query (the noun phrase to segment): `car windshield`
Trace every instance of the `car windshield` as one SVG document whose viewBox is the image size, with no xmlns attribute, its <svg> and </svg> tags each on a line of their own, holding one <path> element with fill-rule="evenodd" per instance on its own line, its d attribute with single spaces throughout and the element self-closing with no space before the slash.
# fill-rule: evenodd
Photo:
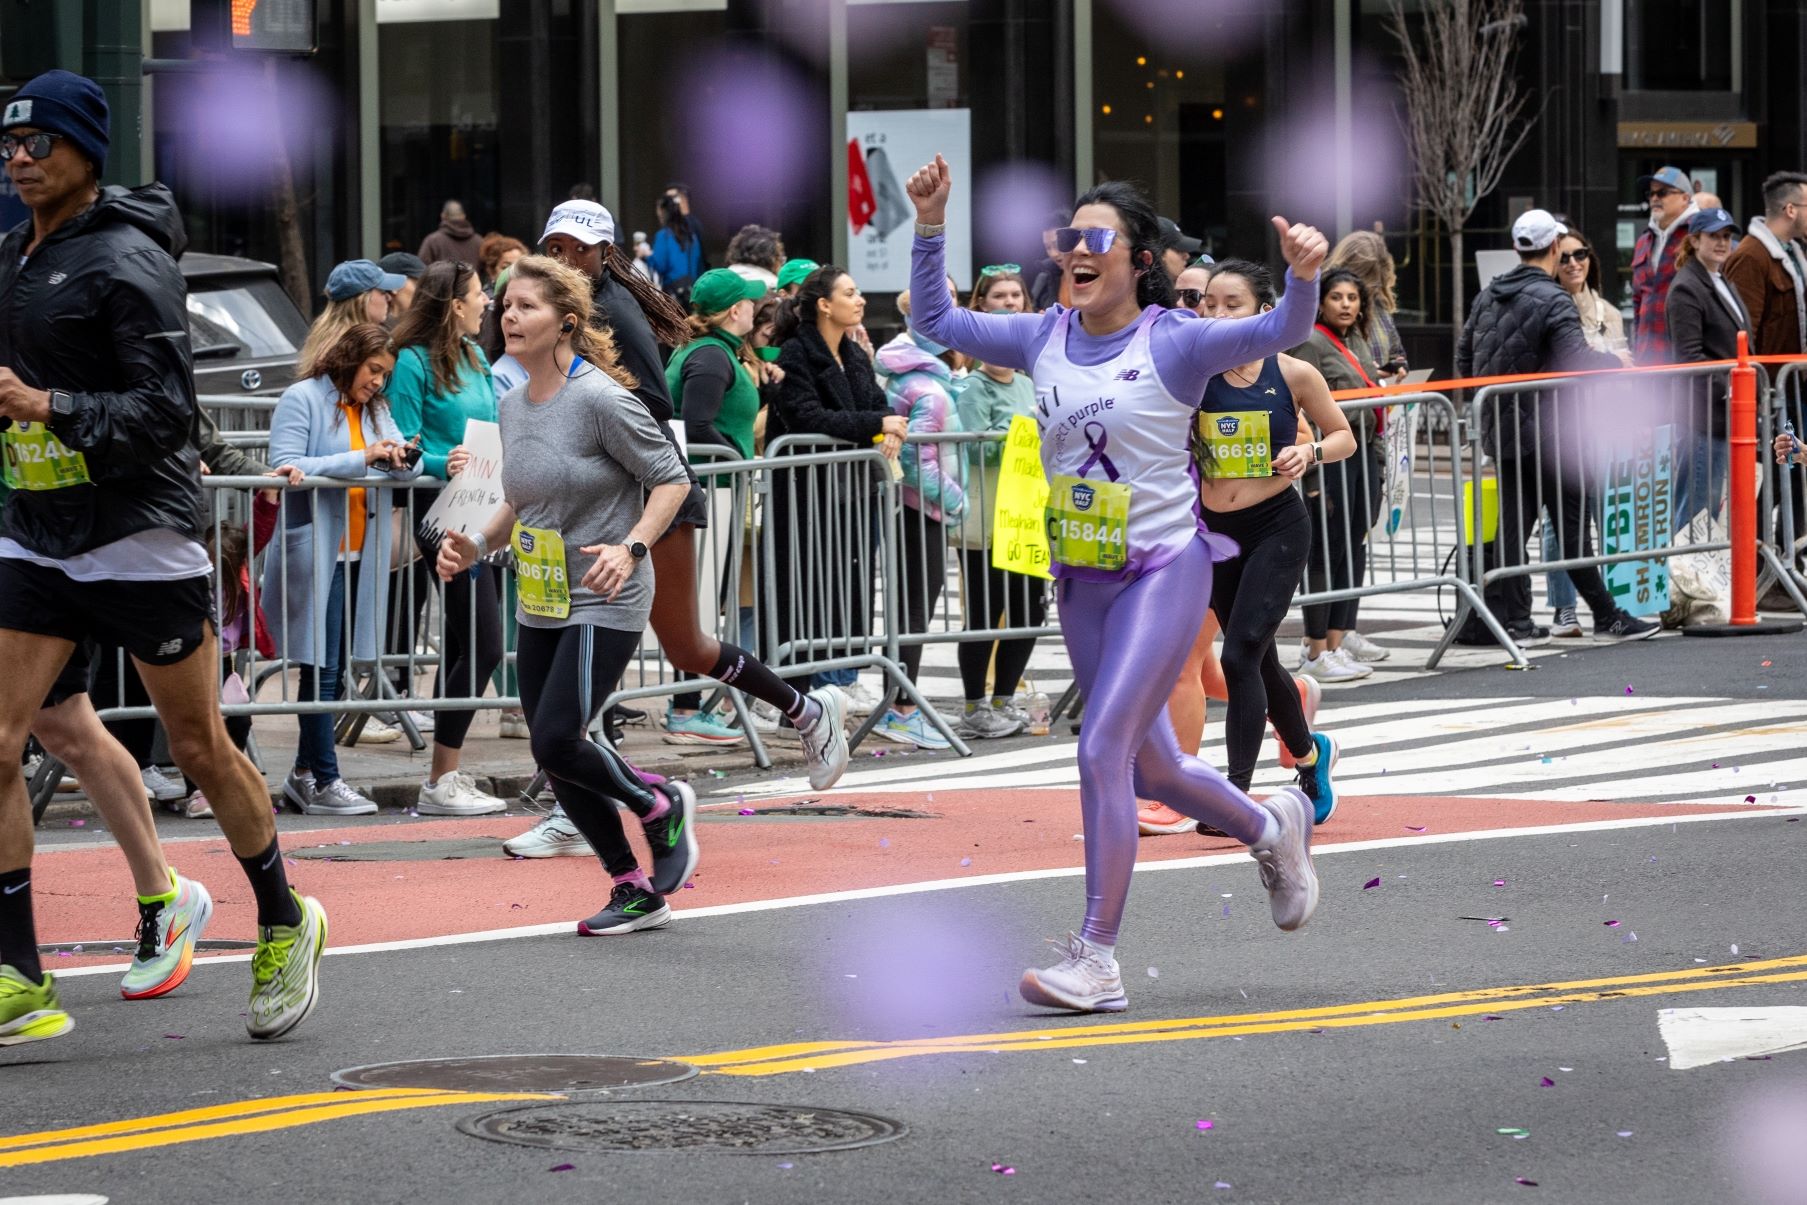
<svg viewBox="0 0 1807 1205">
<path fill-rule="evenodd" d="M 299 339 L 280 316 L 295 308 L 274 281 L 257 280 L 214 284 L 195 282 L 186 300 L 195 359 L 263 358 L 293 355 L 298 349 Z"/>
</svg>

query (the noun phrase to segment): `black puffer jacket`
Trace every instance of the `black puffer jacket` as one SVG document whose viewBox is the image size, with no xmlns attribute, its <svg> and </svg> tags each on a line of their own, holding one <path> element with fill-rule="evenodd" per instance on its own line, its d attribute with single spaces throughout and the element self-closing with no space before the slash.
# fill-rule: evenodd
<svg viewBox="0 0 1807 1205">
<path fill-rule="evenodd" d="M 882 387 L 878 384 L 870 357 L 851 336 L 843 336 L 838 364 L 815 324 L 808 321 L 783 345 L 778 362 L 785 374 L 768 414 L 767 443 L 787 434 L 831 436 L 864 448 L 883 432 L 883 419 L 893 412 Z"/>
<path fill-rule="evenodd" d="M 73 396 L 74 412 L 48 424 L 58 440 L 85 457 L 91 483 L 52 490 L 13 490 L 5 508 L 4 533 L 23 546 L 54 558 L 69 557 L 149 529 L 168 528 L 200 541 L 205 525 L 195 442 L 196 404 L 183 279 L 175 261 L 186 242 L 179 213 L 167 188 L 153 184 L 134 189 L 107 187 L 96 204 L 58 229 L 20 263 L 32 233 L 29 220 L 0 239 L 0 360 L 32 388 L 64 390 Z"/>
<path fill-rule="evenodd" d="M 1551 275 L 1528 263 L 1495 278 L 1476 301 L 1458 341 L 1456 364 L 1457 377 L 1534 374 L 1616 368 L 1622 363 L 1615 355 L 1590 349 L 1585 340 L 1576 305 Z M 1529 456 L 1538 443 L 1538 395 L 1518 390 L 1483 408 L 1483 439 L 1495 458 Z"/>
</svg>

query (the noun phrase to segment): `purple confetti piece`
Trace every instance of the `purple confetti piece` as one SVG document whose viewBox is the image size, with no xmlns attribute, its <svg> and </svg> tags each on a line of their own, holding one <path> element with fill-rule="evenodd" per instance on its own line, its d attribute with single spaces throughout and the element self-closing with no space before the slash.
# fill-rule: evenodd
<svg viewBox="0 0 1807 1205">
<path fill-rule="evenodd" d="M 1495 887 L 1503 887 L 1507 885 L 1507 881 L 1504 879 L 1497 879 L 1492 882 Z"/>
<path fill-rule="evenodd" d="M 1755 795 L 1746 795 L 1744 802 L 1749 803 L 1754 803 L 1758 801 Z"/>
<path fill-rule="evenodd" d="M 1613 928 L 1617 927 L 1622 923 L 1618 920 L 1608 920 L 1603 922 L 1606 927 Z"/>
<path fill-rule="evenodd" d="M 689 890 L 690 889 L 695 889 L 696 885 L 692 882 L 687 882 L 683 885 L 683 889 Z"/>
<path fill-rule="evenodd" d="M 1421 833 L 1427 831 L 1426 826 L 1413 826 L 1409 825 L 1404 827 L 1409 831 Z"/>
<path fill-rule="evenodd" d="M 570 1171 L 575 1169 L 575 1165 L 568 1163 L 556 1165 L 548 1169 L 548 1172 L 555 1173 Z"/>
<path fill-rule="evenodd" d="M 789 1170 L 794 1168 L 794 1163 L 788 1161 L 779 1163 L 778 1167 L 783 1170 Z"/>
<path fill-rule="evenodd" d="M 994 1162 L 991 1166 L 991 1170 L 995 1173 L 1007 1176 L 1011 1176 L 1016 1174 L 1016 1170 L 1014 1166 L 1010 1166 Z"/>
<path fill-rule="evenodd" d="M 1624 692 L 1626 695 L 1630 695 L 1634 694 L 1634 688 L 1630 685 L 1626 685 Z"/>
<path fill-rule="evenodd" d="M 1618 1131 L 1617 1136 L 1621 1138 L 1628 1138 L 1633 1136 L 1634 1132 L 1627 1130 L 1625 1131 Z"/>
<path fill-rule="evenodd" d="M 167 1039 L 176 1040 L 185 1040 L 185 1035 L 170 1033 L 166 1033 L 162 1036 Z"/>
<path fill-rule="evenodd" d="M 1555 1081 L 1547 1076 L 1540 1079 L 1540 1086 L 1545 1087 L 1555 1087 Z"/>
<path fill-rule="evenodd" d="M 83 819 L 77 819 L 72 821 L 71 822 L 71 827 L 78 828 L 85 827 L 86 821 Z"/>
<path fill-rule="evenodd" d="M 1363 890 L 1366 890 L 1378 887 L 1382 881 L 1378 876 L 1364 883 Z"/>
<path fill-rule="evenodd" d="M 1638 939 L 1636 933 L 1628 930 L 1626 934 L 1622 939 L 1623 944 L 1637 943 Z"/>
<path fill-rule="evenodd" d="M 1515 1183 L 1521 1186 L 1532 1187 L 1537 1187 L 1539 1182 L 1522 1177 L 1515 1177 Z M 1630 693 L 1629 686 L 1626 693 Z"/>
<path fill-rule="evenodd" d="M 741 808 L 738 812 L 739 815 L 744 816 L 751 816 L 756 814 L 755 810 L 750 808 Z"/>
<path fill-rule="evenodd" d="M 1229 1182 L 1221 1181 L 1215 1181 L 1214 1187 L 1217 1189 L 1222 1189 L 1226 1190 L 1233 1187 Z"/>
<path fill-rule="evenodd" d="M 1490 1022 L 1503 1020 L 1503 1017 L 1498 1015 L 1486 1015 L 1481 1019 L 1484 1021 Z"/>
<path fill-rule="evenodd" d="M 880 848 L 890 848 L 890 842 L 888 838 L 881 838 L 878 844 Z"/>
<path fill-rule="evenodd" d="M 960 865 L 963 867 L 970 867 L 972 864 L 972 860 L 970 856 L 961 858 Z"/>
<path fill-rule="evenodd" d="M 1206 1119 L 1200 1119 L 1195 1124 L 1198 1131 L 1208 1131 L 1214 1129 L 1214 1122 Z"/>
</svg>

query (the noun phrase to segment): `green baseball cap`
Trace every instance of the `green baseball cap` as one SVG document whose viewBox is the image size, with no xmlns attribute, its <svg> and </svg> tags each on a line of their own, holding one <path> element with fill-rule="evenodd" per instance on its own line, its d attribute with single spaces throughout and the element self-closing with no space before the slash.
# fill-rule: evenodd
<svg viewBox="0 0 1807 1205">
<path fill-rule="evenodd" d="M 767 288 L 763 282 L 745 278 L 729 269 L 713 269 L 701 275 L 692 285 L 690 299 L 693 310 L 702 315 L 713 315 L 726 310 L 742 300 L 757 300 L 766 294 Z"/>
<path fill-rule="evenodd" d="M 782 290 L 801 283 L 805 278 L 818 269 L 820 265 L 816 261 L 800 258 L 791 258 L 784 263 L 777 275 L 777 289 Z"/>
</svg>

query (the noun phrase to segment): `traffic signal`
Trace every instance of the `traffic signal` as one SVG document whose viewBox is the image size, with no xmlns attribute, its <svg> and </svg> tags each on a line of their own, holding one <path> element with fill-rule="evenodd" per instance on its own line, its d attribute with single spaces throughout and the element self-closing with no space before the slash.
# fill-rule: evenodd
<svg viewBox="0 0 1807 1205">
<path fill-rule="evenodd" d="M 311 54 L 315 48 L 317 24 L 316 0 L 191 0 L 191 35 L 196 47 L 220 51 L 231 50 L 287 54 Z"/>
</svg>

